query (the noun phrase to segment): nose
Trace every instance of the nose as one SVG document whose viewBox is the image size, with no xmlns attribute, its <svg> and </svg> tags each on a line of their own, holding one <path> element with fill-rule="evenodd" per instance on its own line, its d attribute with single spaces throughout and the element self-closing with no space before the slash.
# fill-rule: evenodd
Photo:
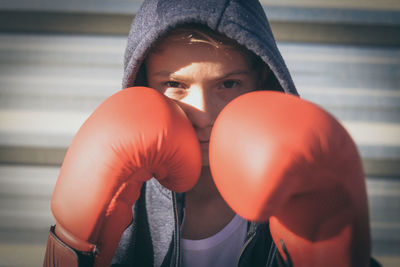
<svg viewBox="0 0 400 267">
<path fill-rule="evenodd" d="M 180 105 L 192 123 L 201 141 L 208 141 L 212 126 L 215 120 L 213 104 L 212 98 L 203 87 L 197 86 L 189 89 L 186 96 L 180 100 Z"/>
</svg>

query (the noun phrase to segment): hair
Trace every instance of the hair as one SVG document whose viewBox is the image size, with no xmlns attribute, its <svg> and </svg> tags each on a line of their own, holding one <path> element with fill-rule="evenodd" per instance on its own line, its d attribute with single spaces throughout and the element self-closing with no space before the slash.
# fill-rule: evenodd
<svg viewBox="0 0 400 267">
<path fill-rule="evenodd" d="M 154 53 L 159 53 L 163 50 L 159 45 L 165 42 L 178 43 L 184 42 L 188 45 L 197 45 L 201 44 L 210 46 L 217 49 L 236 50 L 243 56 L 250 69 L 255 70 L 264 77 L 265 83 L 272 72 L 260 57 L 236 41 L 217 32 L 202 24 L 189 23 L 177 27 L 169 31 L 157 41 L 153 45 L 150 49 L 149 54 Z M 146 75 L 144 70 L 145 68 L 145 60 L 142 65 L 135 81 L 135 85 L 146 85 L 147 81 Z"/>
</svg>

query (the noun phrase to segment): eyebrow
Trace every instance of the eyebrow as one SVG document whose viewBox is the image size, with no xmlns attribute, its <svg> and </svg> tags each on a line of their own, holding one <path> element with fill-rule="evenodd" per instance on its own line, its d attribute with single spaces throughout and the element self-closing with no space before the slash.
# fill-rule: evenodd
<svg viewBox="0 0 400 267">
<path fill-rule="evenodd" d="M 222 80 L 228 78 L 229 76 L 240 75 L 249 75 L 250 73 L 250 71 L 244 70 L 238 70 L 234 71 L 227 73 L 224 75 L 214 80 Z"/>
<path fill-rule="evenodd" d="M 158 76 L 164 76 L 162 77 L 166 76 L 170 76 L 174 73 L 167 71 L 161 71 L 157 72 L 153 75 Z"/>
<path fill-rule="evenodd" d="M 249 75 L 250 73 L 250 71 L 245 70 L 241 70 L 239 69 L 225 74 L 220 77 L 216 77 L 214 80 L 216 81 L 225 79 L 231 76 L 238 75 Z M 164 77 L 170 77 L 180 80 L 178 79 L 183 80 L 184 78 L 179 75 L 174 74 L 173 72 L 165 71 L 159 71 L 154 74 L 155 76 Z"/>
</svg>

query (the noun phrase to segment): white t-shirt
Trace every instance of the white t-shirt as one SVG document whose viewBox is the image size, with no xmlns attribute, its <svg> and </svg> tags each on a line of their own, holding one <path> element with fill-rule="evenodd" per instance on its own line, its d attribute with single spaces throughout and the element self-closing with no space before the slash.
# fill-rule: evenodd
<svg viewBox="0 0 400 267">
<path fill-rule="evenodd" d="M 182 266 L 185 267 L 228 267 L 235 266 L 240 252 L 244 243 L 247 231 L 247 221 L 237 215 L 236 215 L 229 224 L 226 225 L 221 231 L 214 235 L 205 239 L 195 240 L 181 239 L 181 244 Z"/>
</svg>

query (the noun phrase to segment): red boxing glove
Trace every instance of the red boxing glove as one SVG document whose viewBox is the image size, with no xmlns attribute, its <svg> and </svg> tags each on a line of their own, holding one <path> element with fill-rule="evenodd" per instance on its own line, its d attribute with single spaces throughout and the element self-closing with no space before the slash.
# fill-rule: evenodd
<svg viewBox="0 0 400 267">
<path fill-rule="evenodd" d="M 66 154 L 51 200 L 51 208 L 56 221 L 52 244 L 48 244 L 44 266 L 71 266 L 66 253 L 56 252 L 60 244 L 53 240 L 60 241 L 83 254 L 96 252 L 94 259 L 94 266 L 109 266 L 123 231 L 132 220 L 132 206 L 138 198 L 142 183 L 154 176 L 166 187 L 174 191 L 181 192 L 190 189 L 196 182 L 199 176 L 201 167 L 201 154 L 198 140 L 190 122 L 182 110 L 174 102 L 153 89 L 141 87 L 125 89 L 113 95 L 101 104 L 80 128 Z"/>
<path fill-rule="evenodd" d="M 317 106 L 297 97 L 269 91 L 257 91 L 238 97 L 226 106 L 215 122 L 210 141 L 210 167 L 217 187 L 228 204 L 240 215 L 250 220 L 263 221 L 269 220 L 271 234 L 284 260 L 290 261 L 285 253 L 286 250 L 294 267 L 311 266 L 368 266 L 370 255 L 369 219 L 365 182 L 360 158 L 355 144 L 344 128 L 329 114 Z M 281 247 L 283 242 L 286 248 Z"/>
</svg>

